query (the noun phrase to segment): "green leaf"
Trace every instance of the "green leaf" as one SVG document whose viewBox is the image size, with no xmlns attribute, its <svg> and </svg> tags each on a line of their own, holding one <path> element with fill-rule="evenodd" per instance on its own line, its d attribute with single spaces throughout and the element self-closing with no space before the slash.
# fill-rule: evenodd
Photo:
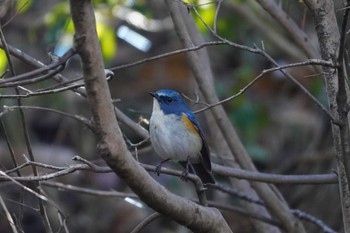
<svg viewBox="0 0 350 233">
<path fill-rule="evenodd" d="M 4 50 L 0 50 L 0 74 L 2 75 L 4 73 L 8 63 L 7 60 L 7 58 Z"/>
<path fill-rule="evenodd" d="M 104 59 L 107 61 L 111 60 L 115 55 L 117 50 L 117 46 L 115 32 L 114 28 L 109 26 L 109 25 L 97 22 L 97 30 L 98 36 L 100 40 L 102 52 Z"/>
<path fill-rule="evenodd" d="M 31 6 L 33 1 L 31 0 L 17 0 L 17 6 L 16 8 L 17 12 L 23 13 L 27 11 Z"/>
</svg>

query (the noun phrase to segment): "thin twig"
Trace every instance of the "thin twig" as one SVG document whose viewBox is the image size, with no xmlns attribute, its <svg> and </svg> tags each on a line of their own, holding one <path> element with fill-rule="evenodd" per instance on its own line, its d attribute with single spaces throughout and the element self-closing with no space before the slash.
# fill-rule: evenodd
<svg viewBox="0 0 350 233">
<path fill-rule="evenodd" d="M 277 227 L 282 228 L 282 227 L 281 223 L 274 219 L 266 217 L 260 214 L 247 211 L 245 208 L 241 208 L 236 206 L 227 205 L 227 203 L 222 204 L 217 202 L 212 201 L 208 201 L 209 206 L 224 210 L 236 212 L 254 219 L 264 222 Z"/>
<path fill-rule="evenodd" d="M 9 174 L 10 174 L 14 172 L 17 172 L 24 168 L 28 166 L 34 166 L 43 168 L 52 170 L 59 171 L 66 169 L 66 167 L 61 167 L 55 166 L 48 164 L 46 164 L 38 162 L 32 161 L 24 154 L 22 155 L 25 161 L 26 162 L 12 169 L 8 170 L 4 173 Z"/>
<path fill-rule="evenodd" d="M 235 189 L 231 187 L 227 187 L 220 184 L 210 184 L 209 187 L 212 188 L 219 190 L 230 195 L 236 196 L 237 197 L 242 200 L 257 204 L 258 205 L 264 205 L 263 201 L 254 197 L 252 197 Z M 321 228 L 324 233 L 338 233 L 332 229 L 328 226 L 321 220 L 315 217 L 300 210 L 296 209 L 291 209 L 292 213 L 297 217 L 302 220 L 305 220 L 316 225 L 317 226 Z"/>
<path fill-rule="evenodd" d="M 61 72 L 65 67 L 64 65 L 61 65 L 48 72 L 48 73 L 38 77 L 36 77 L 29 79 L 28 77 L 24 77 L 25 80 L 15 81 L 8 80 L 11 78 L 5 79 L 2 82 L 0 79 L 0 86 L 1 88 L 10 87 L 14 87 L 20 85 L 24 85 L 33 84 L 38 82 L 43 81 L 52 77 Z"/>
<path fill-rule="evenodd" d="M 215 32 L 202 18 L 198 12 L 195 7 L 193 9 L 195 13 L 204 25 L 210 30 L 213 35 L 222 41 L 225 42 L 231 46 L 245 50 L 254 53 L 259 54 L 266 58 L 267 59 L 277 67 L 279 67 L 278 63 L 269 55 L 262 49 L 261 49 L 256 46 L 254 47 L 256 48 L 252 48 L 245 46 L 239 45 L 228 40 L 222 37 Z M 330 113 L 314 96 L 291 75 L 283 70 L 284 69 L 279 69 L 280 73 L 281 72 L 290 80 L 304 93 L 327 115 L 332 121 L 333 123 L 337 124 L 341 124 L 338 119 L 335 119 Z M 327 63 L 327 67 L 331 65 L 331 66 L 335 66 L 328 62 L 325 62 L 326 65 Z"/>
<path fill-rule="evenodd" d="M 38 91 L 28 92 L 25 94 L 21 94 L 9 95 L 11 94 L 4 95 L 0 95 L 0 98 L 5 99 L 11 99 L 26 98 L 45 95 L 51 94 L 55 94 L 69 90 L 77 91 L 76 90 L 76 89 L 84 86 L 84 84 L 73 84 L 75 85 L 65 86 L 60 88 L 44 90 L 45 91 Z"/>
<path fill-rule="evenodd" d="M 328 109 L 321 104 L 320 101 L 315 98 L 308 90 L 291 75 L 285 71 L 283 70 L 279 70 L 282 74 L 295 84 L 308 98 L 325 113 L 331 120 L 334 124 L 340 125 L 343 123 L 338 120 L 340 119 L 335 119 Z M 267 59 L 273 64 L 277 67 L 279 66 L 277 62 L 268 54 L 263 50 L 259 50 L 261 51 L 261 55 L 265 57 Z"/>
<path fill-rule="evenodd" d="M 55 109 L 42 107 L 36 106 L 25 106 L 21 105 L 23 106 L 3 106 L 4 110 L 1 112 L 0 113 L 0 118 L 4 116 L 6 114 L 14 110 L 19 109 L 24 109 L 39 110 L 52 112 L 75 120 L 82 123 L 86 126 L 91 130 L 94 131 L 94 127 L 91 121 L 80 115 L 74 115 L 61 111 Z"/>
<path fill-rule="evenodd" d="M 239 198 L 240 199 L 251 202 L 256 204 L 263 205 L 263 203 L 261 200 L 254 197 L 252 197 L 243 193 L 232 187 L 225 186 L 221 184 L 208 184 L 207 186 L 213 189 L 219 190 L 223 192 Z"/>
<path fill-rule="evenodd" d="M 45 186 L 52 187 L 56 188 L 61 191 L 65 190 L 68 191 L 73 191 L 79 193 L 91 195 L 93 195 L 105 197 L 113 197 L 124 198 L 129 197 L 134 199 L 138 199 L 138 196 L 133 193 L 128 193 L 120 192 L 113 190 L 106 191 L 104 190 L 98 190 L 89 188 L 79 187 L 74 185 L 68 184 L 64 184 L 59 182 L 49 181 L 44 181 L 41 183 Z"/>
<path fill-rule="evenodd" d="M 292 213 L 300 219 L 307 221 L 316 225 L 321 228 L 324 233 L 338 233 L 332 229 L 328 226 L 321 220 L 315 217 L 300 210 L 296 209 L 291 209 Z"/>
<path fill-rule="evenodd" d="M 25 143 L 31 160 L 34 161 L 34 156 L 31 145 L 30 139 L 26 122 L 26 118 L 23 110 L 19 109 L 21 124 L 25 140 Z M 43 221 L 45 228 L 48 233 L 52 233 L 52 228 L 47 215 L 43 200 L 39 198 L 39 203 L 40 213 L 43 219 Z M 4 35 L 0 26 L 0 36 L 1 42 L 4 47 L 5 53 L 9 64 L 10 70 L 12 75 L 16 75 L 14 67 L 10 55 Z M 38 175 L 38 173 L 35 166 L 32 167 L 32 168 L 34 176 Z M 17 102 L 17 106 L 22 106 L 22 101 L 18 97 Z M 41 184 L 37 182 L 35 185 L 35 189 L 37 192 L 40 185 Z M 17 96 L 19 93 L 19 89 L 17 86 L 15 89 Z M 7 81 L 5 78 L 4 80 L 0 80 L 0 84 L 1 82 L 5 82 Z"/>
<path fill-rule="evenodd" d="M 57 213 L 60 224 L 61 225 L 57 232 L 61 232 L 61 229 L 64 229 L 66 233 L 70 233 L 69 232 L 67 224 L 67 218 L 66 218 L 63 216 L 58 212 L 59 213 Z"/>
<path fill-rule="evenodd" d="M 223 2 L 225 1 L 223 0 L 218 0 L 218 1 L 215 13 L 214 22 L 213 29 L 216 33 L 217 31 L 217 23 L 219 15 L 219 12 Z"/>
<path fill-rule="evenodd" d="M 9 180 L 19 186 L 26 191 L 33 194 L 34 195 L 41 200 L 46 201 L 44 202 L 48 202 L 48 199 L 44 196 L 40 194 L 25 186 L 19 182 L 14 178 L 8 175 L 4 172 L 0 170 L 0 176 L 1 174 L 0 178 L 6 178 L 4 179 Z M 23 178 L 25 177 L 20 177 Z"/>
<path fill-rule="evenodd" d="M 47 72 L 51 73 L 53 69 L 54 70 L 58 67 L 64 66 L 64 65 L 68 60 L 69 59 L 76 54 L 76 53 L 75 49 L 70 49 L 61 57 L 60 57 L 55 61 L 48 65 L 41 68 L 36 69 L 36 70 L 19 75 L 15 76 L 2 80 L 0 80 L 0 86 L 2 86 L 7 83 L 17 82 L 20 81 L 29 79 L 34 76 Z M 2 42 L 2 46 L 6 47 L 6 43 Z M 45 77 L 45 76 L 46 75 L 42 76 Z"/>
<path fill-rule="evenodd" d="M 278 5 L 275 1 L 271 0 L 257 0 L 258 3 L 274 18 L 276 22 L 282 25 L 284 29 L 288 32 L 290 37 L 292 38 L 294 42 L 296 42 L 308 57 L 320 57 L 318 50 L 316 50 L 312 44 L 310 39 L 304 31 L 300 29 L 298 25 L 293 21 L 292 17 L 288 16 L 286 12 L 280 7 Z"/>
<path fill-rule="evenodd" d="M 268 183 L 281 184 L 304 184 L 302 185 L 311 184 L 316 185 L 316 184 L 320 185 L 331 184 L 336 184 L 338 181 L 338 176 L 334 173 L 325 174 L 305 175 L 288 175 L 272 174 L 257 172 L 249 171 L 241 169 L 227 167 L 215 164 L 213 164 L 213 171 L 217 174 L 224 176 L 228 176 L 237 178 L 242 179 L 246 179 L 251 181 L 255 181 Z"/>
<path fill-rule="evenodd" d="M 228 43 L 225 41 L 212 41 L 210 42 L 206 42 L 202 44 L 188 48 L 176 50 L 171 52 L 166 53 L 162 53 L 162 54 L 147 58 L 141 60 L 126 64 L 110 68 L 109 69 L 113 71 L 114 71 L 131 67 L 142 64 L 143 63 L 152 61 L 167 57 L 176 55 L 193 51 L 196 51 L 203 48 L 210 46 L 224 45 Z"/>
<path fill-rule="evenodd" d="M 207 106 L 203 108 L 196 111 L 194 112 L 197 113 L 207 110 L 218 105 L 228 102 L 240 96 L 248 90 L 255 83 L 261 78 L 268 73 L 276 71 L 281 71 L 281 70 L 293 67 L 303 66 L 310 65 L 320 65 L 330 67 L 334 67 L 336 66 L 332 63 L 318 59 L 309 59 L 309 60 L 302 62 L 294 63 L 275 67 L 263 70 L 260 74 L 251 81 L 245 86 L 237 93 L 218 102 L 213 104 L 209 104 L 203 103 Z"/>
<path fill-rule="evenodd" d="M 160 216 L 162 215 L 157 212 L 156 212 L 152 214 L 145 219 L 136 226 L 130 233 L 138 233 L 145 227 L 149 224 L 154 221 L 160 217 L 162 217 Z"/>
<path fill-rule="evenodd" d="M 13 233 L 18 233 L 15 223 L 5 203 L 1 195 L 0 196 L 0 206 L 1 204 L 3 211 L 4 209 L 5 214 L 11 228 Z"/>
</svg>

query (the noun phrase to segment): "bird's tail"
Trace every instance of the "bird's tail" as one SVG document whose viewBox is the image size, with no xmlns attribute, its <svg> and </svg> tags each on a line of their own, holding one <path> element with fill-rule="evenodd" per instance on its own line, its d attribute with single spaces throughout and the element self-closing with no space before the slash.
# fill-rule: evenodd
<svg viewBox="0 0 350 233">
<path fill-rule="evenodd" d="M 209 184 L 207 183 L 214 184 L 215 184 L 215 180 L 211 172 L 206 169 L 203 165 L 199 163 L 200 164 L 192 164 L 192 166 L 189 166 L 189 171 L 190 173 L 195 174 L 201 178 L 203 184 Z M 180 162 L 181 165 L 185 168 L 186 168 L 186 162 Z M 194 172 L 192 169 L 193 166 Z"/>
</svg>

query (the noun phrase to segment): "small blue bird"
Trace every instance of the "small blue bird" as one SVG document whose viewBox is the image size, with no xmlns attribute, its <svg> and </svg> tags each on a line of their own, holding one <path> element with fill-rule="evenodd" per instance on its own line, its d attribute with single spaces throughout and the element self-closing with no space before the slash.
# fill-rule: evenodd
<svg viewBox="0 0 350 233">
<path fill-rule="evenodd" d="M 159 91 L 149 93 L 154 97 L 152 117 L 150 119 L 150 136 L 151 142 L 155 151 L 163 160 L 160 164 L 157 165 L 156 172 L 159 175 L 161 167 L 166 161 L 173 160 L 179 162 L 185 169 L 182 178 L 186 180 L 189 173 L 194 173 L 199 176 L 204 184 L 211 183 L 215 183 L 211 170 L 210 153 L 203 132 L 195 115 L 188 107 L 178 92 L 171 90 L 157 90 Z"/>
</svg>

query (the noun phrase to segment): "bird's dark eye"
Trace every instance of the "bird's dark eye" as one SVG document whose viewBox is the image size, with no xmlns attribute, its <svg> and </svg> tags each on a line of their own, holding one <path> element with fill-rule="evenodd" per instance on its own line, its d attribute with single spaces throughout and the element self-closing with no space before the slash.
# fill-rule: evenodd
<svg viewBox="0 0 350 233">
<path fill-rule="evenodd" d="M 170 97 L 166 97 L 166 102 L 168 103 L 170 103 L 174 100 Z"/>
</svg>

